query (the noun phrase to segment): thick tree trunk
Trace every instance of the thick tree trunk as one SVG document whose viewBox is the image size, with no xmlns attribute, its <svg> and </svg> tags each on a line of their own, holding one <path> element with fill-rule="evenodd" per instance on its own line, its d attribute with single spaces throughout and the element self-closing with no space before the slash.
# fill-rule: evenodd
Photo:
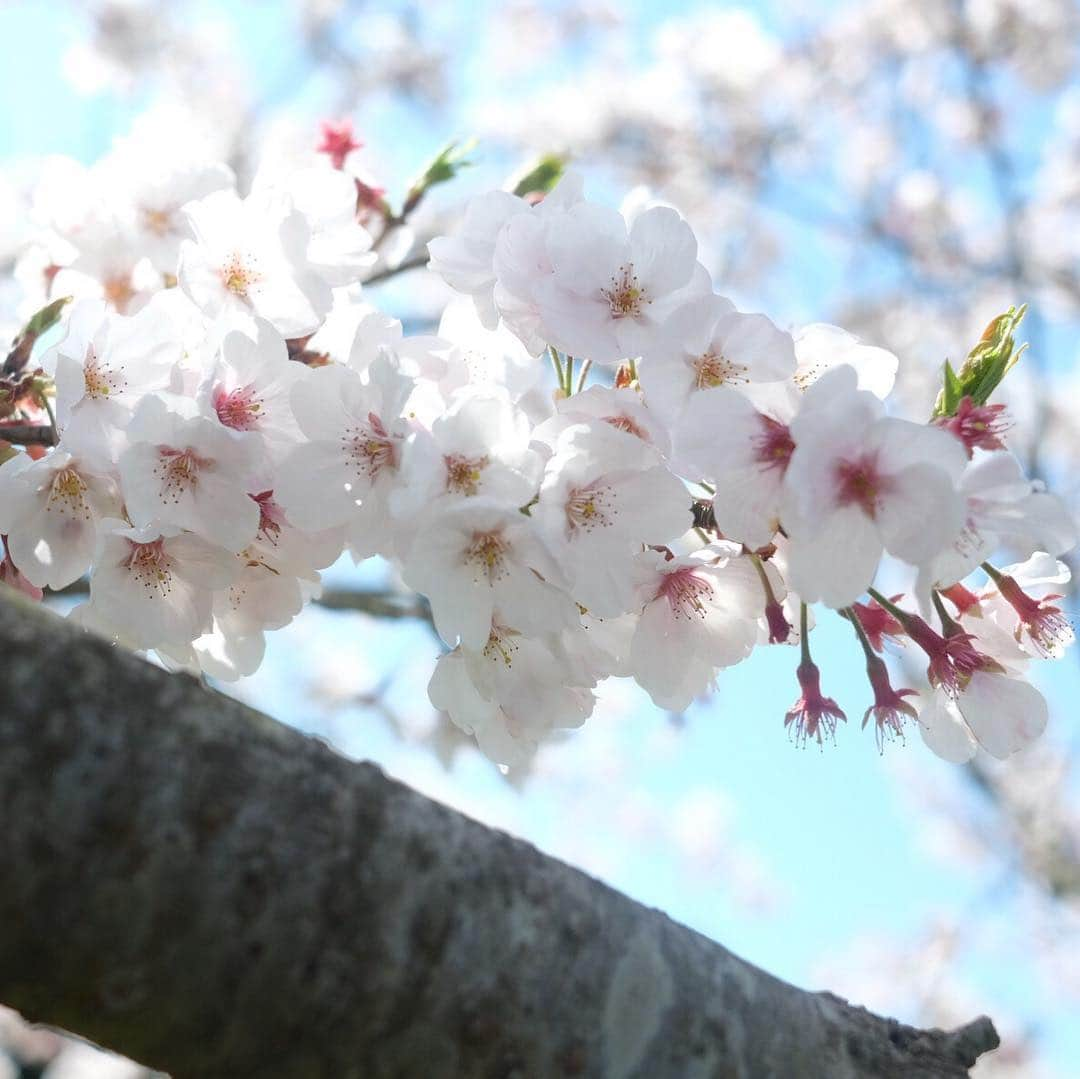
<svg viewBox="0 0 1080 1079">
<path fill-rule="evenodd" d="M 59 1025 L 178 1077 L 493 1077 L 891 1076 L 960 1077 L 998 1038 L 986 1018 L 952 1033 L 916 1030 L 853 1007 L 831 994 L 802 992 L 763 973 L 701 936 L 514 839 L 479 825 L 241 705 L 108 646 L 5 591 L 0 606 L 0 999 L 36 1020 Z"/>
</svg>

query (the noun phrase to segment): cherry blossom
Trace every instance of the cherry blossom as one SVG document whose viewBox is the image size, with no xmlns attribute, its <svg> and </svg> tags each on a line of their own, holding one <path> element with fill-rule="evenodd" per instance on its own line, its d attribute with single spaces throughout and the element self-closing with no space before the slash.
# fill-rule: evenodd
<svg viewBox="0 0 1080 1079">
<path fill-rule="evenodd" d="M 1048 721 L 1048 710 L 1045 697 L 1029 682 L 999 673 L 982 671 L 974 673 L 961 693 L 954 697 L 938 689 L 918 717 L 924 742 L 937 754 L 952 763 L 961 763 L 972 758 L 980 745 L 992 756 L 1004 759 L 1024 748 L 1042 733 Z"/>
<path fill-rule="evenodd" d="M 134 648 L 172 647 L 185 649 L 210 626 L 214 591 L 229 586 L 236 572 L 234 555 L 190 532 L 152 527 L 134 528 L 121 521 L 104 522 L 100 548 L 90 580 L 90 601 L 83 615 L 83 622 L 119 638 Z"/>
<path fill-rule="evenodd" d="M 496 276 L 493 264 L 496 241 L 502 228 L 513 215 L 528 212 L 528 204 L 522 199 L 504 191 L 493 191 L 473 199 L 467 207 L 461 226 L 453 237 L 439 237 L 429 242 L 430 268 L 441 276 L 454 290 L 472 297 L 483 326 L 488 329 L 495 329 L 500 318 L 494 299 Z"/>
<path fill-rule="evenodd" d="M 291 518 L 318 530 L 345 525 L 350 542 L 359 558 L 390 547 L 392 531 L 389 503 L 409 429 L 401 414 L 414 385 L 385 356 L 371 366 L 367 382 L 356 372 L 342 365 L 316 369 L 295 384 L 291 399 L 296 420 L 306 440 L 293 448 L 280 465 L 274 495 Z"/>
<path fill-rule="evenodd" d="M 229 190 L 217 191 L 184 207 L 196 239 L 181 244 L 178 273 L 179 286 L 206 315 L 224 329 L 234 328 L 252 332 L 254 315 L 267 319 L 286 337 L 298 337 L 315 332 L 333 302 L 330 287 L 308 259 L 308 246 L 311 241 L 311 225 L 285 193 L 269 189 L 241 198 Z"/>
<path fill-rule="evenodd" d="M 937 429 L 882 415 L 880 402 L 871 393 L 857 389 L 856 371 L 845 364 L 824 375 L 807 391 L 803 406 L 790 426 L 795 445 L 785 478 L 784 525 L 791 539 L 790 572 L 792 585 L 805 601 L 821 600 L 832 607 L 843 607 L 857 598 L 872 581 L 883 549 L 916 566 L 930 561 L 960 533 L 964 514 L 956 488 L 966 458 L 958 442 Z"/>
<path fill-rule="evenodd" d="M 43 357 L 45 367 L 54 371 L 56 390 L 56 420 L 68 443 L 102 463 L 114 461 L 123 443 L 122 434 L 136 405 L 146 393 L 168 388 L 182 349 L 170 335 L 171 324 L 163 320 L 155 303 L 130 319 L 108 312 L 100 302 L 87 301 L 74 305 L 64 339 Z"/>
<path fill-rule="evenodd" d="M 730 666 L 748 656 L 757 639 L 757 618 L 764 601 L 755 570 L 734 545 L 718 545 L 676 558 L 654 550 L 639 554 L 635 569 L 635 585 L 642 612 L 630 646 L 630 663 L 635 677 L 658 706 L 681 712 L 709 688 L 718 668 Z"/>
<path fill-rule="evenodd" d="M 571 355 L 589 356 L 594 362 L 611 364 L 625 358 L 643 355 L 659 336 L 662 323 L 679 302 L 708 287 L 704 269 L 698 276 L 697 247 L 693 232 L 675 211 L 660 206 L 643 212 L 629 228 L 619 213 L 594 204 L 582 203 L 567 210 L 560 229 L 551 231 L 547 243 L 552 266 L 551 277 L 537 283 L 535 291 L 541 321 L 549 343 Z"/>
<path fill-rule="evenodd" d="M 646 350 L 642 367 L 642 382 L 650 407 L 660 412 L 676 428 L 684 410 L 693 396 L 703 390 L 721 386 L 737 387 L 755 382 L 774 382 L 793 376 L 796 368 L 794 344 L 790 335 L 781 331 L 764 315 L 739 313 L 730 301 L 718 295 L 706 295 L 690 301 L 675 310 L 664 323 L 654 352 Z"/>
<path fill-rule="evenodd" d="M 161 395 L 147 395 L 136 409 L 126 431 L 130 443 L 118 462 L 122 490 L 130 520 L 140 529 L 160 524 L 187 529 L 228 550 L 239 551 L 254 538 L 259 522 L 259 510 L 248 495 L 257 446 L 240 431 L 235 431 L 193 411 L 186 399 L 170 403 Z"/>
<path fill-rule="evenodd" d="M 1005 757 L 1039 736 L 1046 707 L 1025 677 L 1036 660 L 1061 656 L 1074 634 L 1057 601 L 1068 571 L 1056 559 L 1076 543 L 1076 526 L 1061 501 L 1027 477 L 1004 443 L 1001 405 L 949 389 L 929 423 L 903 419 L 886 409 L 898 358 L 833 325 L 813 324 L 791 333 L 714 293 L 692 230 L 677 210 L 638 190 L 619 212 L 586 197 L 579 175 L 566 175 L 548 194 L 494 191 L 471 201 L 460 228 L 430 241 L 430 267 L 456 295 L 418 334 L 376 306 L 373 284 L 399 271 L 393 244 L 412 240 L 403 223 L 427 188 L 411 188 L 401 215 L 367 205 L 350 160 L 358 144 L 347 125 L 325 127 L 319 149 L 290 164 L 266 158 L 244 192 L 230 171 L 188 150 L 135 139 L 93 167 L 53 166 L 39 200 L 43 235 L 19 265 L 37 300 L 62 283 L 89 300 L 50 306 L 39 317 L 62 317 L 56 345 L 9 358 L 0 421 L 26 447 L 0 445 L 0 580 L 36 597 L 90 574 L 90 600 L 71 614 L 80 625 L 176 668 L 231 681 L 253 674 L 264 660 L 267 633 L 291 622 L 322 590 L 321 573 L 346 551 L 358 562 L 376 555 L 422 596 L 448 651 L 435 664 L 430 700 L 501 766 L 521 766 L 560 730 L 586 721 L 604 678 L 633 678 L 661 708 L 682 711 L 708 692 L 718 673 L 761 647 L 799 644 L 799 699 L 783 720 L 797 744 L 834 736 L 845 711 L 823 691 L 809 641 L 826 605 L 856 630 L 874 699 L 863 716 L 882 747 L 915 717 L 933 750 L 958 761 L 982 746 Z M 924 653 L 932 694 L 926 702 L 893 681 L 880 654 L 887 642 Z M 914 589 L 888 597 L 872 588 L 888 553 Z M 990 560 L 1003 543 L 1034 557 L 999 569 Z M 379 216 L 377 242 L 363 225 Z"/>
<path fill-rule="evenodd" d="M 557 632 L 577 619 L 577 609 L 561 588 L 566 584 L 560 569 L 526 517 L 492 499 L 478 497 L 444 511 L 426 523 L 416 537 L 403 568 L 405 582 L 428 597 L 437 631 L 450 646 L 458 642 L 473 650 L 483 648 L 488 639 L 495 610 L 521 632 Z"/>
<path fill-rule="evenodd" d="M 603 422 L 571 425 L 560 434 L 546 467 L 537 502 L 531 511 L 538 529 L 568 579 L 570 591 L 577 601 L 599 616 L 615 616 L 630 608 L 634 587 L 630 563 L 642 543 L 662 544 L 678 539 L 690 526 L 689 500 L 683 483 L 659 462 L 651 447 Z"/>
<path fill-rule="evenodd" d="M 22 575 L 36 587 L 63 588 L 79 578 L 91 566 L 97 543 L 97 529 L 101 520 L 114 514 L 118 508 L 115 489 L 108 477 L 97 474 L 61 447 L 37 462 L 24 455 L 14 457 L 0 467 L 0 534 L 8 534 L 7 554 Z"/>
</svg>

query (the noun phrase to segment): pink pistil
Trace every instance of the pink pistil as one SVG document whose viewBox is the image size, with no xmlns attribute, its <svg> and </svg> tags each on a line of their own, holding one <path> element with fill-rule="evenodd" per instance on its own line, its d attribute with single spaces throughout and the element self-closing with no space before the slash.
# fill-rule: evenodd
<svg viewBox="0 0 1080 1079">
<path fill-rule="evenodd" d="M 262 403 L 255 395 L 254 386 L 247 386 L 228 391 L 222 386 L 217 386 L 214 391 L 212 401 L 216 414 L 223 425 L 235 430 L 246 431 L 254 429 L 261 414 Z"/>
</svg>

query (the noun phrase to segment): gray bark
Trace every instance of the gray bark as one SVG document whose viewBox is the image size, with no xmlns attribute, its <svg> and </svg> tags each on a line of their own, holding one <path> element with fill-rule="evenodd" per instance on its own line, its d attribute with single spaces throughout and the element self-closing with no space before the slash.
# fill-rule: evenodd
<svg viewBox="0 0 1080 1079">
<path fill-rule="evenodd" d="M 544 1077 L 869 1076 L 942 1077 L 965 1075 L 979 1054 L 998 1045 L 993 1025 L 984 1017 L 955 1032 L 919 1031 L 854 1007 L 832 994 L 801 991 L 754 968 L 720 946 L 522 843 L 453 812 L 255 711 L 99 642 L 5 590 L 0 610 L 0 999 L 33 1019 L 66 1028 L 175 1076 L 392 1077 Z"/>
</svg>

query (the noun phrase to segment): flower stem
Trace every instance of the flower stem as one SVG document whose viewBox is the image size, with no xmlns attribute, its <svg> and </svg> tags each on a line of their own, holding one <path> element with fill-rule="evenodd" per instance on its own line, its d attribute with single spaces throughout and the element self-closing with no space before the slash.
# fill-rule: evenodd
<svg viewBox="0 0 1080 1079">
<path fill-rule="evenodd" d="M 808 664 L 812 663 L 809 647 L 808 638 L 808 607 L 806 603 L 800 601 L 800 638 L 801 664 Z"/>
<path fill-rule="evenodd" d="M 881 606 L 900 622 L 906 628 L 910 616 L 907 612 L 903 610 L 874 588 L 871 587 L 867 589 L 869 595 Z"/>
<path fill-rule="evenodd" d="M 587 376 L 592 366 L 592 360 L 587 358 L 584 362 L 580 372 L 576 389 L 576 393 L 581 393 L 585 385 Z"/>
<path fill-rule="evenodd" d="M 872 660 L 877 658 L 873 648 L 869 639 L 854 607 L 846 607 L 841 612 L 842 616 L 848 619 L 852 624 L 862 647 L 868 663 Z"/>
<path fill-rule="evenodd" d="M 941 621 L 943 630 L 947 636 L 961 629 L 959 625 L 951 616 L 948 612 L 937 590 L 933 590 L 931 594 L 933 603 L 936 610 Z"/>
<path fill-rule="evenodd" d="M 549 345 L 548 352 L 556 378 L 558 387 L 562 391 L 564 391 L 566 382 L 561 358 L 558 352 L 553 346 Z"/>
</svg>

